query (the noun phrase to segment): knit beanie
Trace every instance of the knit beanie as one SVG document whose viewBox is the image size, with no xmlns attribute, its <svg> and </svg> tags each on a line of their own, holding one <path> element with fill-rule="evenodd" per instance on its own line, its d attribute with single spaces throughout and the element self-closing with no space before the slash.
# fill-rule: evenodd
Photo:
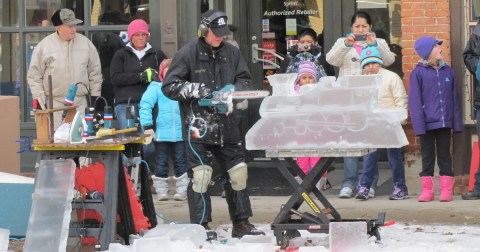
<svg viewBox="0 0 480 252">
<path fill-rule="evenodd" d="M 375 47 L 367 47 L 362 50 L 360 58 L 361 66 L 362 70 L 367 64 L 373 63 L 377 63 L 381 65 L 383 65 L 383 62 L 380 54 L 377 48 Z"/>
<path fill-rule="evenodd" d="M 297 82 L 299 81 L 302 75 L 306 74 L 310 74 L 314 77 L 315 83 L 317 80 L 317 71 L 316 66 L 313 62 L 307 61 L 301 61 L 298 68 L 298 73 Z"/>
<path fill-rule="evenodd" d="M 436 44 L 442 45 L 443 41 L 442 40 L 438 40 L 432 37 L 428 36 L 423 36 L 416 40 L 414 47 L 417 53 L 422 59 L 427 60 L 429 57 L 431 52 Z"/>
<path fill-rule="evenodd" d="M 148 35 L 149 33 L 149 29 L 147 24 L 144 20 L 140 19 L 135 19 L 137 20 L 133 20 L 128 26 L 128 39 L 131 41 L 133 35 L 140 32 L 144 33 Z"/>
</svg>

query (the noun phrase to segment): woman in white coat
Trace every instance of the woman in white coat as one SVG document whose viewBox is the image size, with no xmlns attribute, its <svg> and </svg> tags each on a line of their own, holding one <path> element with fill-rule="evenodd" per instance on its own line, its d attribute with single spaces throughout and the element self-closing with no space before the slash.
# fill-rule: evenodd
<svg viewBox="0 0 480 252">
<path fill-rule="evenodd" d="M 360 56 L 363 49 L 369 47 L 375 47 L 380 53 L 383 60 L 384 66 L 390 66 L 395 60 L 395 56 L 390 50 L 388 45 L 384 39 L 377 38 L 374 32 L 371 31 L 372 27 L 372 20 L 369 14 L 363 11 L 358 11 L 353 16 L 351 20 L 351 32 L 344 37 L 339 38 L 331 49 L 326 55 L 326 59 L 328 63 L 339 68 L 339 77 L 346 75 L 362 75 L 362 69 L 360 63 Z M 340 198 L 352 198 L 354 190 L 358 187 L 358 157 L 344 157 L 344 177 L 339 195 Z M 370 198 L 374 196 L 374 188 L 378 179 L 378 168 L 371 188 L 369 196 Z"/>
</svg>

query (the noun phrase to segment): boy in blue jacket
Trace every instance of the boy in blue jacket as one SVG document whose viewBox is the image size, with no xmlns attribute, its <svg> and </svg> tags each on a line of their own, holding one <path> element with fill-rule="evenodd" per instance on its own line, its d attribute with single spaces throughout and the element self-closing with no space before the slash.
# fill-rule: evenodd
<svg viewBox="0 0 480 252">
<path fill-rule="evenodd" d="M 409 107 L 413 128 L 416 135 L 420 137 L 421 152 L 422 158 L 422 170 L 420 174 L 422 186 L 422 192 L 418 199 L 419 202 L 428 202 L 434 200 L 433 184 L 435 159 L 438 158 L 437 164 L 439 168 L 440 182 L 440 193 L 439 200 L 443 202 L 453 201 L 453 192 L 452 194 L 454 180 L 453 178 L 452 159 L 450 151 L 452 132 L 463 132 L 462 111 L 462 106 L 457 89 L 455 81 L 455 77 L 453 69 L 444 62 L 441 54 L 443 41 L 427 36 L 418 39 L 415 43 L 415 49 L 421 59 L 410 75 L 409 98 Z"/>
<path fill-rule="evenodd" d="M 174 195 L 175 200 L 183 201 L 187 199 L 187 187 L 189 179 L 186 173 L 187 169 L 187 164 L 185 148 L 182 136 L 180 113 L 178 102 L 169 99 L 165 97 L 161 89 L 163 83 L 152 81 L 143 95 L 140 104 L 140 121 L 145 130 L 145 134 L 151 135 L 146 140 L 145 144 L 149 144 L 153 139 L 155 148 L 156 164 L 156 172 L 152 177 L 156 191 L 158 200 L 163 201 L 168 200 L 168 181 L 169 165 L 168 161 L 171 150 L 173 154 L 173 161 L 176 184 L 176 191 Z M 159 77 L 162 82 L 172 59 L 166 59 L 160 64 Z M 158 103 L 158 115 L 156 119 L 156 128 L 154 132 L 153 128 L 153 107 Z"/>
</svg>

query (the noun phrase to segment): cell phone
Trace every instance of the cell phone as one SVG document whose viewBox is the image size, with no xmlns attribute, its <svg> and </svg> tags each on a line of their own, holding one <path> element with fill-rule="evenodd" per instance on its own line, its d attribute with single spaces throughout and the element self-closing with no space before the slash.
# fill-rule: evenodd
<svg viewBox="0 0 480 252">
<path fill-rule="evenodd" d="M 365 34 L 354 34 L 354 40 L 357 41 L 366 41 L 367 39 L 367 35 Z"/>
</svg>

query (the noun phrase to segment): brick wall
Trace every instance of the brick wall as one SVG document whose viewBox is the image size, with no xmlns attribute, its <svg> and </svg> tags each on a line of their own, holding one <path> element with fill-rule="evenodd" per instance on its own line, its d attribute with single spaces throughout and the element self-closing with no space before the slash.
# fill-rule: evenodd
<svg viewBox="0 0 480 252">
<path fill-rule="evenodd" d="M 442 55 L 447 64 L 451 65 L 451 55 L 450 22 L 450 0 L 401 0 L 401 21 L 402 41 L 401 40 L 402 51 L 403 68 L 404 76 L 403 81 L 408 93 L 410 74 L 420 59 L 416 53 L 414 47 L 415 40 L 422 36 L 431 36 L 443 40 L 443 48 Z M 407 147 L 406 152 L 416 157 L 412 160 L 407 160 L 406 166 L 410 167 L 412 162 L 420 162 L 420 140 L 415 135 L 412 126 L 408 123 L 405 131 L 410 144 Z M 468 175 L 455 176 L 454 194 L 459 194 L 468 191 Z"/>
<path fill-rule="evenodd" d="M 449 0 L 401 0 L 401 24 L 402 37 L 401 46 L 403 47 L 402 52 L 403 71 L 404 73 L 403 81 L 408 92 L 410 74 L 420 58 L 416 53 L 414 47 L 415 40 L 422 36 L 431 36 L 444 41 L 442 54 L 445 61 L 450 65 L 451 60 L 450 41 L 450 15 Z M 405 130 L 409 143 L 406 152 L 418 154 L 420 150 L 420 142 L 414 133 L 410 123 L 409 122 Z"/>
</svg>

